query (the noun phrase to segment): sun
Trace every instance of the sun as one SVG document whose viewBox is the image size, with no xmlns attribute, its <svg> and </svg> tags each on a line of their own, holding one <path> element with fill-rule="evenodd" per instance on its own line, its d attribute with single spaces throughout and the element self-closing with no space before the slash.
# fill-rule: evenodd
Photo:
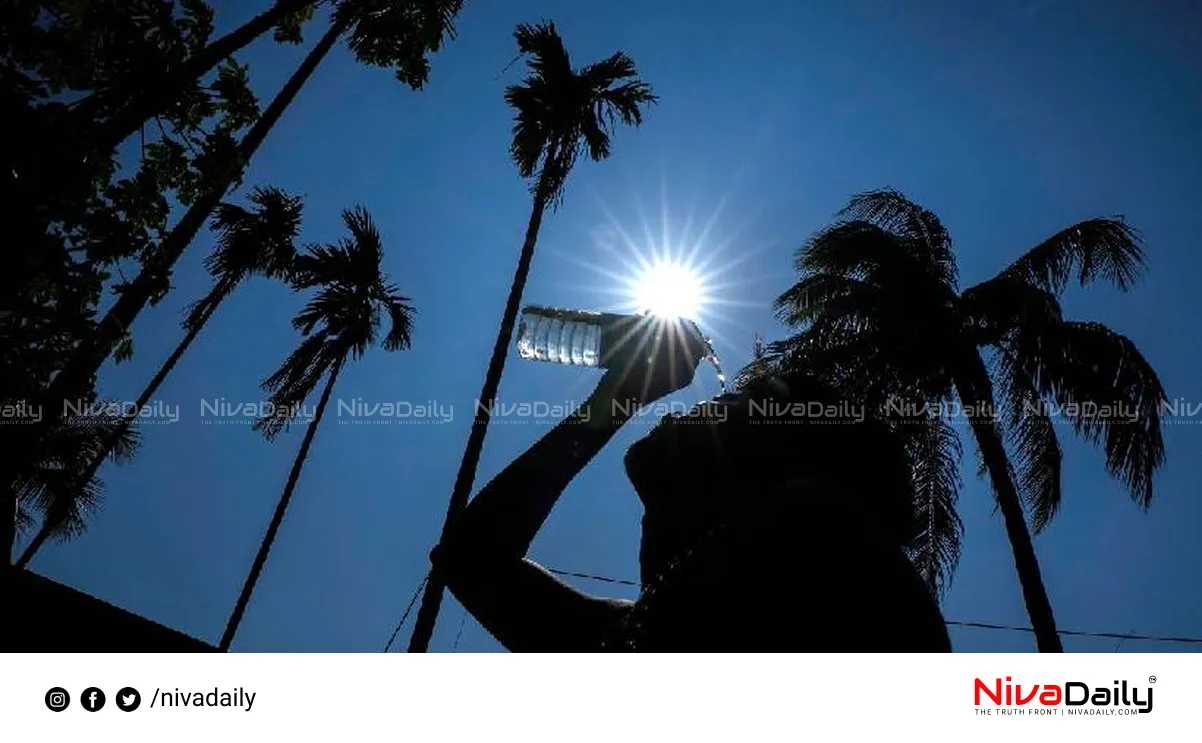
<svg viewBox="0 0 1202 743">
<path fill-rule="evenodd" d="M 704 290 L 703 283 L 697 272 L 685 264 L 669 260 L 660 260 L 643 268 L 632 284 L 633 301 L 638 311 L 662 317 L 696 319 L 704 303 Z"/>
</svg>

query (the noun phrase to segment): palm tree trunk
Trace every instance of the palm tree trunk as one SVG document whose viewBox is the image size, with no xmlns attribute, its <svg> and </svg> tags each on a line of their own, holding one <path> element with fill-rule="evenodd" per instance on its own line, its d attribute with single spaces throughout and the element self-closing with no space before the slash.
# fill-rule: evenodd
<svg viewBox="0 0 1202 743">
<path fill-rule="evenodd" d="M 285 487 L 235 607 L 225 629 L 219 645 L 220 651 L 228 651 L 236 633 L 286 512 L 317 430 L 344 362 L 343 359 L 334 366 L 319 401 L 314 420 L 308 425 L 300 448 L 295 458 Z"/>
<path fill-rule="evenodd" d="M 178 67 L 157 78 L 135 81 L 109 95 L 95 93 L 80 101 L 73 110 L 72 118 L 85 127 L 95 127 L 94 133 L 88 137 L 87 147 L 93 152 L 109 152 L 138 130 L 145 121 L 167 110 L 192 81 L 199 79 L 223 61 L 251 43 L 276 25 L 289 14 L 313 4 L 314 0 L 276 0 L 272 7 L 256 16 L 237 29 L 209 44 Z M 98 125 L 91 122 L 106 98 L 125 103 L 122 108 Z"/>
<path fill-rule="evenodd" d="M 148 403 L 212 316 L 216 309 L 234 288 L 231 282 L 223 281 L 204 298 L 204 310 L 140 395 L 135 404 L 135 410 L 139 410 Z M 99 451 L 78 478 L 80 489 L 88 483 L 107 459 L 113 448 L 132 423 L 132 419 L 127 419 L 107 437 Z M 62 522 L 66 514 L 56 514 L 45 519 L 40 530 L 15 564 L 19 567 L 25 567 L 36 554 Z"/>
<path fill-rule="evenodd" d="M 449 526 L 467 504 L 487 431 L 493 401 L 497 394 L 507 355 L 509 345 L 517 319 L 520 304 L 531 266 L 535 246 L 548 200 L 541 185 L 536 194 L 521 253 L 484 383 L 476 408 L 473 425 L 455 482 L 440 538 L 445 537 Z M 433 570 L 427 582 L 407 652 L 426 652 L 429 644 L 440 607 L 445 585 L 438 571 Z"/>
<path fill-rule="evenodd" d="M 1057 631 L 1053 612 L 1016 487 L 1012 478 L 1007 455 L 996 425 L 993 421 L 973 418 L 971 426 L 994 489 L 1010 543 L 1027 610 L 1040 652 L 1063 652 L 1063 647 Z M 975 349 L 966 364 L 963 375 L 955 381 L 961 401 L 968 410 L 992 409 L 992 396 L 988 373 Z"/>
<path fill-rule="evenodd" d="M 9 426 L 8 444 L 3 448 L 9 452 L 0 483 L 0 512 L 16 511 L 13 488 L 19 463 L 29 461 L 36 446 L 46 432 L 61 420 L 64 402 L 81 397 L 122 336 L 153 296 L 159 277 L 168 273 L 200 230 L 211 213 L 233 184 L 270 131 L 344 31 L 347 24 L 333 24 L 302 62 L 295 72 L 239 145 L 235 156 L 238 162 L 223 182 L 208 189 L 197 199 L 159 246 L 155 253 L 100 322 L 90 342 L 83 343 L 38 400 L 44 417 L 34 429 L 22 431 L 21 436 L 11 435 L 16 426 Z M 0 521 L 0 547 L 10 559 L 16 527 L 5 518 Z"/>
<path fill-rule="evenodd" d="M 19 568 L 25 568 L 31 560 L 45 543 L 54 530 L 63 520 L 63 516 L 58 516 L 50 517 L 48 516 L 38 533 L 14 565 Z"/>
</svg>

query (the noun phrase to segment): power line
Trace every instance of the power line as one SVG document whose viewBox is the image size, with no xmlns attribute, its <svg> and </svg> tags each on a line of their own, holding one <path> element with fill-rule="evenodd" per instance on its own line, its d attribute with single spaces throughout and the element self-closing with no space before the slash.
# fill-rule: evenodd
<svg viewBox="0 0 1202 743">
<path fill-rule="evenodd" d="M 428 572 L 414 592 L 383 651 L 389 652 L 403 626 L 430 577 L 430 573 Z M 547 568 L 549 572 L 563 576 L 587 579 L 601 582 L 638 587 L 638 583 L 631 581 L 584 573 L 580 573 Z M 466 609 L 452 648 L 452 652 L 457 648 L 466 622 L 467 614 Z"/>
<path fill-rule="evenodd" d="M 456 652 L 465 627 L 468 616 L 469 615 L 465 607 L 464 609 L 460 624 L 451 649 L 451 652 Z"/>
<path fill-rule="evenodd" d="M 1075 636 L 1127 640 L 1140 640 L 1194 644 L 1202 644 L 1202 638 L 1146 635 L 1133 633 L 1117 633 L 1080 631 L 1057 629 L 1058 634 L 1069 636 Z M 946 624 L 950 625 L 985 629 L 1018 631 L 1030 633 L 1034 632 L 1033 628 L 1020 626 L 1014 626 L 980 622 L 947 620 Z"/>
<path fill-rule="evenodd" d="M 423 589 L 427 583 L 430 577 L 430 572 L 428 572 L 414 592 L 410 600 L 392 634 L 384 649 L 385 653 L 389 652 L 396 638 L 414 606 Z"/>
<path fill-rule="evenodd" d="M 592 574 L 567 571 L 551 568 L 544 568 L 550 572 L 557 575 L 587 579 L 602 582 L 637 587 L 641 587 L 638 582 L 613 578 Z"/>
<path fill-rule="evenodd" d="M 1150 635 L 1131 632 L 1126 633 L 1098 632 L 1058 629 L 1058 634 L 1068 636 L 1116 639 L 1121 641 L 1134 640 L 1202 645 L 1202 638 L 1195 637 Z M 562 576 L 579 578 L 600 582 L 635 587 L 642 586 L 639 582 L 600 575 L 546 567 L 547 572 Z M 1033 633 L 1034 629 L 1030 627 L 973 621 L 945 620 L 946 625 L 970 628 Z M 427 582 L 430 577 L 428 573 L 415 591 L 384 651 L 388 652 Z M 457 648 L 466 618 L 466 610 L 453 646 Z"/>
<path fill-rule="evenodd" d="M 1127 633 L 1095 632 L 1057 629 L 1059 635 L 1127 640 L 1138 640 L 1193 644 L 1202 644 L 1202 638 L 1170 636 L 1145 635 L 1131 632 Z M 619 579 L 593 574 L 561 570 L 553 568 L 545 568 L 551 573 L 563 576 L 574 577 L 602 582 L 636 587 L 640 587 L 640 583 L 634 581 Z M 946 620 L 946 625 L 984 629 L 1014 631 L 1033 633 L 1034 629 L 1029 627 L 1006 625 L 983 622 Z"/>
</svg>

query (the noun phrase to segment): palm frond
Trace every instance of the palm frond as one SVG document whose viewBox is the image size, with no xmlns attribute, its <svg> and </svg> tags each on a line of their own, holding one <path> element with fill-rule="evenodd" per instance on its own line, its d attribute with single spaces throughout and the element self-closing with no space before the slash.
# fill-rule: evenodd
<svg viewBox="0 0 1202 743">
<path fill-rule="evenodd" d="M 268 399 L 272 412 L 257 420 L 252 428 L 261 433 L 269 440 L 273 439 L 290 426 L 294 419 L 294 412 L 300 408 L 320 383 L 325 374 L 336 364 L 341 357 L 329 341 L 329 333 L 323 329 L 304 339 L 298 348 L 294 349 L 279 368 L 261 384 L 262 388 L 270 393 Z"/>
<path fill-rule="evenodd" d="M 446 40 L 455 39 L 454 20 L 462 8 L 463 0 L 339 0 L 334 11 L 334 22 L 350 27 L 346 42 L 358 61 L 374 66 L 394 68 L 394 74 L 399 81 L 415 90 L 421 89 L 427 80 L 429 72 L 428 54 L 439 51 Z"/>
<path fill-rule="evenodd" d="M 194 330 L 243 281 L 254 274 L 272 278 L 289 278 L 296 259 L 295 243 L 300 231 L 303 209 L 303 200 L 275 187 L 255 187 L 247 198 L 254 207 L 253 211 L 234 204 L 222 203 L 217 208 L 210 227 L 218 233 L 215 248 L 205 259 L 204 267 L 214 280 L 214 287 L 203 297 L 187 306 L 183 326 L 185 330 Z"/>
<path fill-rule="evenodd" d="M 935 316 L 946 314 L 946 307 L 955 301 L 955 290 L 939 276 L 932 274 L 922 251 L 915 250 L 907 239 L 866 221 L 838 222 L 812 235 L 795 255 L 795 267 L 803 278 L 817 274 L 826 274 L 869 284 L 888 293 L 893 310 L 905 311 L 909 315 L 920 313 L 926 316 L 921 319 L 911 318 L 910 324 L 935 320 Z"/>
<path fill-rule="evenodd" d="M 936 309 L 929 308 L 929 297 L 911 296 L 911 289 L 904 285 L 885 291 L 873 291 L 864 284 L 839 284 L 837 280 L 828 287 L 814 288 L 816 292 L 838 287 L 853 289 L 843 294 L 828 294 L 820 307 L 804 315 L 807 287 L 794 287 L 794 296 L 785 298 L 782 319 L 791 312 L 799 319 L 809 319 L 804 328 L 786 339 L 769 344 L 767 352 L 774 365 L 786 369 L 810 369 L 845 380 L 844 384 L 854 384 L 866 393 L 871 388 L 883 389 L 903 380 L 906 388 L 921 389 L 927 398 L 940 399 L 948 396 L 951 384 L 947 364 L 947 354 L 953 343 L 943 321 L 927 317 Z M 788 299 L 796 300 L 795 310 L 787 307 Z"/>
<path fill-rule="evenodd" d="M 520 24 L 515 28 L 514 36 L 520 54 L 528 57 L 527 62 L 533 76 L 549 81 L 564 80 L 571 72 L 572 68 L 570 58 L 554 23 L 547 20 L 542 20 L 534 24 Z"/>
<path fill-rule="evenodd" d="M 300 290 L 328 284 L 346 284 L 345 277 L 353 271 L 352 247 L 350 241 L 342 240 L 337 243 L 308 245 L 302 253 L 298 255 L 289 281 L 293 289 Z"/>
<path fill-rule="evenodd" d="M 353 301 L 354 290 L 344 284 L 332 282 L 324 285 L 308 299 L 303 307 L 294 317 L 292 321 L 293 327 L 303 335 L 308 335 L 317 327 L 328 323 L 332 319 L 336 319 L 334 324 L 341 325 L 341 320 L 337 320 L 349 301 Z M 336 334 L 334 328 L 327 328 L 327 333 Z"/>
<path fill-rule="evenodd" d="M 510 151 L 522 177 L 530 178 L 538 171 L 540 160 L 554 138 L 562 136 L 563 131 L 555 131 L 553 127 L 562 117 L 563 100 L 573 88 L 574 77 L 569 55 L 553 23 L 544 20 L 537 24 L 519 24 L 514 33 L 520 55 L 526 57 L 529 72 L 521 84 L 508 86 L 505 92 L 506 103 L 515 110 L 515 116 Z"/>
<path fill-rule="evenodd" d="M 23 473 L 16 484 L 15 491 L 25 519 L 32 520 L 32 512 L 41 513 L 43 522 L 55 523 L 51 536 L 56 539 L 69 539 L 83 532 L 89 518 L 101 507 L 104 481 L 94 475 L 84 480 L 83 476 L 95 459 L 107 450 L 107 459 L 120 465 L 132 461 L 140 442 L 140 432 L 119 415 L 106 410 L 101 402 L 98 414 L 65 418 L 45 439 L 37 461 Z"/>
<path fill-rule="evenodd" d="M 1104 448 L 1107 471 L 1125 486 L 1136 503 L 1146 508 L 1153 497 L 1153 474 L 1164 462 L 1164 444 L 1160 424 L 1161 407 L 1167 402 L 1167 395 L 1153 368 L 1129 339 L 1099 323 L 1081 322 L 1065 322 L 1038 333 L 1015 333 L 1002 347 L 1013 356 L 1015 366 L 1027 376 L 1044 399 L 1055 401 L 1079 434 Z"/>
<path fill-rule="evenodd" d="M 384 308 L 389 317 L 390 325 L 389 331 L 382 342 L 382 347 L 388 351 L 406 350 L 410 348 L 414 316 L 417 312 L 410 304 L 409 298 L 400 295 L 398 289 L 392 285 L 387 285 L 382 288 L 381 296 L 376 299 Z"/>
<path fill-rule="evenodd" d="M 50 536 L 55 540 L 64 541 L 78 536 L 83 533 L 91 517 L 98 512 L 103 502 L 103 483 L 97 476 L 85 483 L 79 484 L 71 472 L 59 469 L 50 469 L 19 479 L 16 485 L 17 499 L 26 505 L 27 513 L 31 509 L 42 513 L 43 523 L 54 523 Z"/>
<path fill-rule="evenodd" d="M 205 260 L 205 268 L 217 281 L 226 280 L 236 283 L 254 273 L 272 278 L 285 277 L 290 270 L 296 254 L 295 243 L 300 231 L 303 214 L 303 202 L 300 197 L 291 195 L 276 187 L 255 187 L 247 198 L 255 208 L 253 212 L 237 205 L 223 203 L 217 207 L 211 228 L 218 232 L 216 248 Z"/>
<path fill-rule="evenodd" d="M 800 274 L 825 273 L 879 284 L 882 278 L 888 280 L 892 277 L 906 271 L 905 250 L 894 235 L 878 226 L 865 221 L 838 222 L 812 235 L 796 254 L 795 267 Z"/>
<path fill-rule="evenodd" d="M 1144 268 L 1145 258 L 1137 231 L 1120 219 L 1098 218 L 1079 223 L 1059 232 L 1033 248 L 1003 271 L 1003 275 L 1023 280 L 1055 294 L 1062 293 L 1075 270 L 1081 287 L 1099 279 L 1107 281 L 1122 291 L 1128 290 L 1140 277 Z"/>
<path fill-rule="evenodd" d="M 617 52 L 606 59 L 588 65 L 578 73 L 579 84 L 587 93 L 592 102 L 592 116 L 584 117 L 607 136 L 612 134 L 619 123 L 629 126 L 640 126 L 643 121 L 643 108 L 658 101 L 650 86 L 639 78 L 636 66 L 633 60 L 623 52 Z M 593 159 L 604 158 L 594 155 Z"/>
<path fill-rule="evenodd" d="M 106 416 L 92 425 L 96 432 L 89 440 L 89 446 L 86 450 L 86 455 L 90 458 L 99 454 L 104 448 L 108 448 L 107 459 L 119 465 L 129 464 L 135 456 L 141 444 L 141 431 L 136 425 L 132 425 L 116 416 Z"/>
<path fill-rule="evenodd" d="M 210 291 L 200 298 L 186 305 L 184 311 L 184 318 L 181 324 L 184 330 L 191 331 L 203 324 L 208 316 L 231 294 L 236 287 L 236 283 L 224 279 L 218 281 Z"/>
<path fill-rule="evenodd" d="M 963 525 L 956 509 L 961 486 L 960 467 L 962 447 L 957 431 L 943 418 L 931 416 L 892 419 L 896 433 L 904 439 L 914 490 L 914 509 L 919 530 L 908 550 L 910 558 L 934 595 L 941 596 L 949 586 L 962 552 Z"/>
<path fill-rule="evenodd" d="M 816 376 L 857 399 L 861 399 L 874 380 L 886 379 L 890 374 L 882 360 L 880 337 L 875 328 L 859 326 L 854 320 L 839 316 L 823 316 L 809 327 L 785 339 L 768 343 L 762 363 L 775 373 L 808 373 Z"/>
<path fill-rule="evenodd" d="M 814 322 L 823 314 L 831 313 L 836 315 L 867 314 L 880 305 L 880 289 L 862 280 L 839 274 L 822 272 L 806 275 L 776 299 L 773 307 L 778 320 L 787 326 L 796 327 Z"/>
<path fill-rule="evenodd" d="M 551 136 L 545 124 L 547 101 L 540 81 L 528 79 L 524 85 L 516 85 L 508 87 L 505 93 L 505 101 L 515 112 L 511 143 L 509 149 L 511 157 L 517 166 L 521 177 L 532 178 L 539 168 L 541 159 L 550 141 Z"/>
<path fill-rule="evenodd" d="M 33 515 L 18 496 L 14 521 L 15 532 L 18 537 L 23 537 L 36 525 L 36 520 Z"/>
<path fill-rule="evenodd" d="M 383 250 L 382 237 L 369 212 L 361 205 L 342 211 L 341 219 L 352 237 L 342 239 L 334 243 L 309 245 L 295 260 L 291 283 L 294 289 L 305 289 L 317 286 L 336 286 L 355 291 L 370 287 L 378 277 Z"/>
<path fill-rule="evenodd" d="M 839 219 L 846 221 L 862 221 L 874 225 L 899 238 L 930 274 L 946 286 L 955 289 L 958 281 L 958 271 L 950 236 L 936 215 L 893 189 L 880 189 L 855 195 L 838 215 Z"/>
<path fill-rule="evenodd" d="M 515 31 L 519 54 L 527 57 L 529 71 L 521 84 L 508 86 L 504 99 L 515 111 L 510 153 L 522 177 L 534 179 L 531 188 L 536 197 L 553 208 L 559 203 L 567 177 L 583 150 L 594 160 L 606 159 L 610 153 L 612 134 L 619 123 L 634 126 L 642 124 L 643 108 L 657 100 L 649 85 L 638 79 L 635 63 L 621 51 L 577 71 L 573 70 L 570 57 L 553 23 L 545 21 L 536 24 L 521 24 Z"/>
<path fill-rule="evenodd" d="M 1001 275 L 969 288 L 962 293 L 958 305 L 963 322 L 962 331 L 974 344 L 996 346 L 1017 329 L 1024 328 L 1026 332 L 1038 332 L 1039 328 L 1059 325 L 1062 321 L 1062 311 L 1056 295 L 1024 280 L 1008 275 Z"/>
<path fill-rule="evenodd" d="M 349 276 L 343 277 L 343 281 L 361 286 L 371 286 L 378 280 L 383 251 L 382 237 L 370 214 L 366 208 L 360 205 L 343 211 L 342 216 L 344 223 L 351 235 L 351 246 L 348 253 L 352 260 L 353 273 Z"/>
<path fill-rule="evenodd" d="M 1015 483 L 1031 520 L 1032 528 L 1038 533 L 1046 527 L 1059 509 L 1062 498 L 1062 481 L 1061 474 L 1062 454 L 1055 427 L 1033 381 L 1025 373 L 1015 357 L 1003 351 L 997 355 L 993 377 L 995 390 L 1001 407 L 1001 421 L 1006 437 Z"/>
</svg>

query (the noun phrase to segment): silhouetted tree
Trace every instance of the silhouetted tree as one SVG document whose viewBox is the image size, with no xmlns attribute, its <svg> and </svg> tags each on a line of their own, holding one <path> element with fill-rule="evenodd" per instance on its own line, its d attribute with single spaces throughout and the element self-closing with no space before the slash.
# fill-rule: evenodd
<svg viewBox="0 0 1202 743">
<path fill-rule="evenodd" d="M 276 30 L 275 38 L 280 41 L 299 42 L 300 24 L 311 17 L 319 0 L 276 0 L 270 7 L 220 38 L 207 44 L 174 66 L 158 69 L 132 70 L 112 87 L 95 92 L 72 104 L 72 117 L 89 135 L 83 144 L 88 152 L 108 153 L 139 130 L 146 122 L 167 111 L 189 91 L 198 81 L 233 55 L 272 29 Z"/>
<path fill-rule="evenodd" d="M 145 259 L 139 274 L 124 287 L 114 305 L 97 324 L 95 332 L 81 340 L 66 363 L 37 401 L 46 414 L 43 423 L 31 427 L 9 445 L 15 461 L 22 461 L 61 414 L 63 401 L 74 399 L 86 388 L 109 356 L 119 347 L 143 308 L 168 290 L 171 269 L 229 189 L 235 185 L 250 159 L 308 79 L 339 38 L 346 34 L 349 47 L 359 61 L 374 66 L 394 66 L 397 79 L 415 89 L 422 88 L 430 70 L 426 55 L 441 48 L 444 38 L 454 36 L 453 20 L 462 6 L 462 0 L 345 0 L 335 5 L 329 28 L 239 144 L 227 152 L 206 181 L 198 196 L 173 229 Z M 0 466 L 0 499 L 11 496 L 11 484 L 20 473 L 16 465 Z M 10 525 L 7 534 L 0 532 L 0 549 L 6 544 L 10 555 L 13 533 Z"/>
<path fill-rule="evenodd" d="M 944 537 L 959 530 L 954 508 L 959 441 L 944 412 L 959 398 L 1005 523 L 1027 608 L 1041 652 L 1060 652 L 1062 648 L 1023 509 L 1037 532 L 1051 520 L 1061 503 L 1061 452 L 1051 412 L 1061 409 L 1077 432 L 1105 449 L 1107 471 L 1127 487 L 1135 503 L 1147 508 L 1153 496 L 1153 473 L 1165 461 L 1159 409 L 1167 397 L 1154 370 L 1129 339 L 1099 324 L 1063 319 L 1058 297 L 1075 273 L 1082 286 L 1102 279 L 1125 291 L 1138 279 L 1145 259 L 1135 232 L 1119 219 L 1093 219 L 1071 226 L 1039 244 L 993 278 L 960 292 L 951 238 L 936 216 L 895 191 L 883 190 L 855 196 L 834 225 L 817 233 L 798 253 L 796 265 L 802 279 L 776 300 L 781 321 L 801 331 L 769 349 L 773 367 L 821 370 L 856 398 L 880 403 L 891 400 L 923 406 L 894 416 L 908 434 L 916 481 L 927 500 L 928 539 L 915 558 L 934 586 L 945 580 L 958 553 L 958 536 L 950 545 Z M 1090 404 L 1121 414 L 1091 415 Z"/>
<path fill-rule="evenodd" d="M 527 56 L 530 72 L 522 84 L 508 87 L 505 94 L 506 102 L 516 110 L 510 153 L 522 177 L 532 179 L 533 206 L 516 270 L 465 451 L 450 500 L 443 530 L 467 503 L 486 434 L 492 401 L 496 396 L 545 209 L 559 203 L 569 173 L 581 152 L 598 162 L 610 155 L 610 137 L 618 123 L 640 126 L 644 107 L 656 101 L 649 85 L 639 79 L 633 60 L 621 51 L 576 71 L 553 23 L 543 22 L 533 25 L 521 24 L 514 32 L 520 55 Z M 428 646 L 445 586 L 435 573 L 427 584 L 408 651 L 424 652 Z"/>
<path fill-rule="evenodd" d="M 203 3 L 181 2 L 182 13 L 168 0 L 103 0 L 95 3 L 14 1 L 0 9 L 0 94 L 9 134 L 0 144 L 0 200 L 7 205 L 8 248 L 5 271 L 0 274 L 0 345 L 0 404 L 41 410 L 41 421 L 0 428 L 0 513 L 14 513 L 18 482 L 45 455 L 68 400 L 77 405 L 94 400 L 95 373 L 74 375 L 69 395 L 48 397 L 70 360 L 95 340 L 97 311 L 107 290 L 120 297 L 128 286 L 120 272 L 132 262 L 145 263 L 166 230 L 172 202 L 188 205 L 219 160 L 224 145 L 258 115 L 257 103 L 247 87 L 246 68 L 229 60 L 210 87 L 193 86 L 176 106 L 141 137 L 140 147 L 122 155 L 120 168 L 113 153 L 87 158 L 85 169 L 69 161 L 75 140 L 86 138 L 87 131 L 62 127 L 78 94 L 105 89 L 136 70 L 169 67 L 207 42 L 211 13 Z M 128 329 L 121 329 L 110 349 L 118 363 L 133 354 Z M 15 523 L 0 518 L 0 544 L 11 554 Z M 157 301 L 163 293 L 155 290 L 149 301 Z"/>
<path fill-rule="evenodd" d="M 214 286 L 206 295 L 190 306 L 183 324 L 185 335 L 142 392 L 132 408 L 134 414 L 117 423 L 85 465 L 80 475 L 83 482 L 89 481 L 135 423 L 137 414 L 151 399 L 223 301 L 250 276 L 259 275 L 269 278 L 287 278 L 296 257 L 295 242 L 299 232 L 302 213 L 302 200 L 274 187 L 253 189 L 248 199 L 255 207 L 254 212 L 233 204 L 219 205 L 212 227 L 219 232 L 216 248 L 206 259 L 205 267 L 214 280 Z M 26 566 L 48 538 L 58 531 L 60 524 L 51 519 L 46 521 L 17 562 L 17 566 Z"/>
<path fill-rule="evenodd" d="M 133 91 L 144 91 L 161 70 L 179 70 L 205 49 L 213 24 L 213 12 L 205 3 L 187 0 L 99 0 L 91 3 L 17 0 L 6 8 L 4 39 L 0 39 L 0 94 L 4 99 L 10 135 L 0 146 L 0 183 L 12 212 L 9 227 L 14 249 L 9 269 L 0 277 L 1 303 L 8 305 L 27 283 L 62 268 L 61 263 L 83 258 L 103 265 L 142 254 L 152 237 L 139 229 L 142 224 L 154 232 L 164 232 L 170 191 L 181 204 L 190 204 L 203 173 L 258 113 L 254 95 L 249 91 L 247 69 L 227 55 L 208 67 L 220 66 L 212 81 L 198 76 L 173 83 L 170 104 L 129 124 L 120 137 L 99 146 L 97 140 L 118 114 L 120 99 Z M 117 158 L 117 144 L 137 133 L 139 146 Z M 69 239 L 75 256 L 65 257 L 52 238 L 59 235 Z M 120 218 L 99 218 L 91 212 L 110 204 Z"/>
<path fill-rule="evenodd" d="M 343 212 L 343 219 L 352 236 L 336 244 L 311 247 L 296 260 L 293 282 L 296 289 L 318 288 L 316 294 L 293 320 L 293 325 L 306 339 L 262 385 L 270 394 L 271 409 L 281 413 L 266 416 L 254 425 L 269 441 L 284 431 L 321 381 L 326 380 L 313 420 L 307 423 L 305 434 L 277 507 L 222 637 L 219 648 L 226 651 L 230 647 L 289 504 L 314 437 L 341 371 L 349 360 L 357 360 L 379 341 L 386 352 L 410 348 L 414 309 L 381 271 L 382 240 L 367 210 L 359 207 Z M 388 333 L 380 340 L 381 324 L 386 315 L 389 323 Z"/>
<path fill-rule="evenodd" d="M 17 522 L 19 531 L 23 531 L 35 522 L 34 512 L 40 514 L 43 525 L 54 525 L 38 535 L 44 540 L 54 538 L 66 539 L 81 533 L 85 527 L 87 517 L 98 509 L 103 491 L 103 483 L 90 465 L 95 458 L 108 459 L 119 464 L 129 463 L 138 448 L 138 431 L 124 424 L 123 413 L 115 403 L 101 402 L 83 407 L 78 414 L 62 420 L 47 439 L 36 461 L 26 469 L 17 486 Z"/>
</svg>

